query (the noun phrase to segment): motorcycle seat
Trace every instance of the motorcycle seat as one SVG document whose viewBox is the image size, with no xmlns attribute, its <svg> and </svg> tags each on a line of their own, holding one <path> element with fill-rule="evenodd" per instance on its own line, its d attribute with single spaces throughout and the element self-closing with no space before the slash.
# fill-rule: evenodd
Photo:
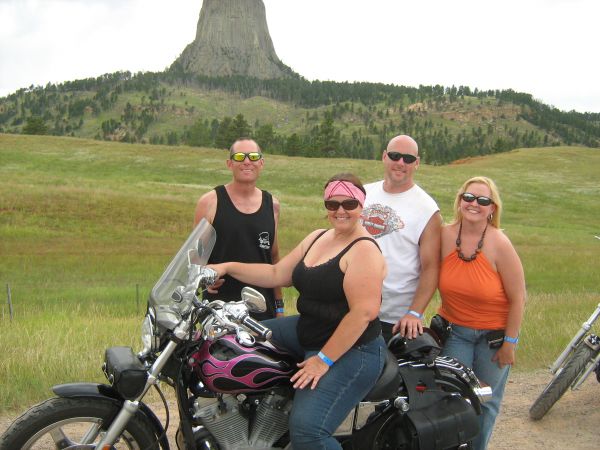
<svg viewBox="0 0 600 450">
<path fill-rule="evenodd" d="M 399 387 L 401 380 L 398 368 L 398 362 L 395 356 L 388 350 L 387 351 L 386 360 L 385 360 L 381 375 L 375 385 L 365 397 L 363 401 L 375 402 L 385 400 L 395 396 Z"/>
</svg>

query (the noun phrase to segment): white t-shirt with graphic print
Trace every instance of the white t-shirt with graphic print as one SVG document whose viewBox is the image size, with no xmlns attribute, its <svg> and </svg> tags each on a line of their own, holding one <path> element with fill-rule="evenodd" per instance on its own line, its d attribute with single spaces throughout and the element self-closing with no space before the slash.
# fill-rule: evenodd
<svg viewBox="0 0 600 450">
<path fill-rule="evenodd" d="M 382 302 L 379 318 L 384 322 L 395 323 L 406 314 L 415 294 L 421 270 L 419 254 L 419 238 L 433 214 L 439 210 L 438 205 L 423 189 L 415 185 L 405 192 L 393 194 L 383 191 L 383 180 L 365 185 L 367 194 L 362 215 L 364 226 L 378 243 L 387 262 L 387 275 L 384 280 L 382 292 Z"/>
</svg>

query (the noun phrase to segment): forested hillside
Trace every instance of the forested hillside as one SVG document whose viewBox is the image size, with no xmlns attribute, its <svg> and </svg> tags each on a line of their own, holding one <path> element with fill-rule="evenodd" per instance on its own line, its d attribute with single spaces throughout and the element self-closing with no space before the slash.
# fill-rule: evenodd
<svg viewBox="0 0 600 450">
<path fill-rule="evenodd" d="M 390 137 L 399 133 L 411 134 L 419 142 L 424 162 L 442 164 L 461 158 L 502 152 L 516 148 L 564 145 L 600 146 L 600 114 L 561 111 L 536 100 L 530 95 L 509 90 L 482 91 L 463 86 L 458 87 L 428 86 L 410 87 L 370 83 L 310 82 L 300 77 L 290 79 L 268 80 L 240 77 L 212 78 L 186 74 L 175 65 L 167 71 L 159 73 L 139 73 L 119 72 L 94 78 L 22 89 L 0 100 L 0 132 L 13 133 L 61 135 L 139 143 L 199 146 L 225 148 L 238 136 L 253 136 L 266 151 L 277 154 L 322 157 L 378 158 Z"/>
</svg>

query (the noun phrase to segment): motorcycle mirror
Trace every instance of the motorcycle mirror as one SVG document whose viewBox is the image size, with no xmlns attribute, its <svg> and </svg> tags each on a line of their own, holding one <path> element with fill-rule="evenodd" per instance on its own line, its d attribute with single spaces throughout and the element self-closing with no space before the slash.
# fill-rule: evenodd
<svg viewBox="0 0 600 450">
<path fill-rule="evenodd" d="M 244 302 L 248 308 L 250 312 L 265 312 L 267 308 L 266 307 L 266 301 L 263 295 L 255 289 L 247 286 L 242 289 L 241 294 L 241 298 Z"/>
<path fill-rule="evenodd" d="M 177 286 L 173 292 L 171 296 L 171 299 L 176 302 L 178 303 L 182 301 L 183 299 L 183 293 L 184 289 L 183 286 Z"/>
</svg>

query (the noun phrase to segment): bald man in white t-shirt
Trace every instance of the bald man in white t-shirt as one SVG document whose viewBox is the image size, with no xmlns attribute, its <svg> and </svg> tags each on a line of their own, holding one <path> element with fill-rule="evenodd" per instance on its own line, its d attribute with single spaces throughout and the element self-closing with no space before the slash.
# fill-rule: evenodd
<svg viewBox="0 0 600 450">
<path fill-rule="evenodd" d="M 363 224 L 378 243 L 386 259 L 388 272 L 383 284 L 380 318 L 386 342 L 397 332 L 404 336 L 415 337 L 423 331 L 423 314 L 437 288 L 439 274 L 441 217 L 437 204 L 424 190 L 414 183 L 413 177 L 419 166 L 418 145 L 409 135 L 399 135 L 390 140 L 382 156 L 385 171 L 383 180 L 365 185 L 367 193 L 363 213 Z"/>
</svg>

